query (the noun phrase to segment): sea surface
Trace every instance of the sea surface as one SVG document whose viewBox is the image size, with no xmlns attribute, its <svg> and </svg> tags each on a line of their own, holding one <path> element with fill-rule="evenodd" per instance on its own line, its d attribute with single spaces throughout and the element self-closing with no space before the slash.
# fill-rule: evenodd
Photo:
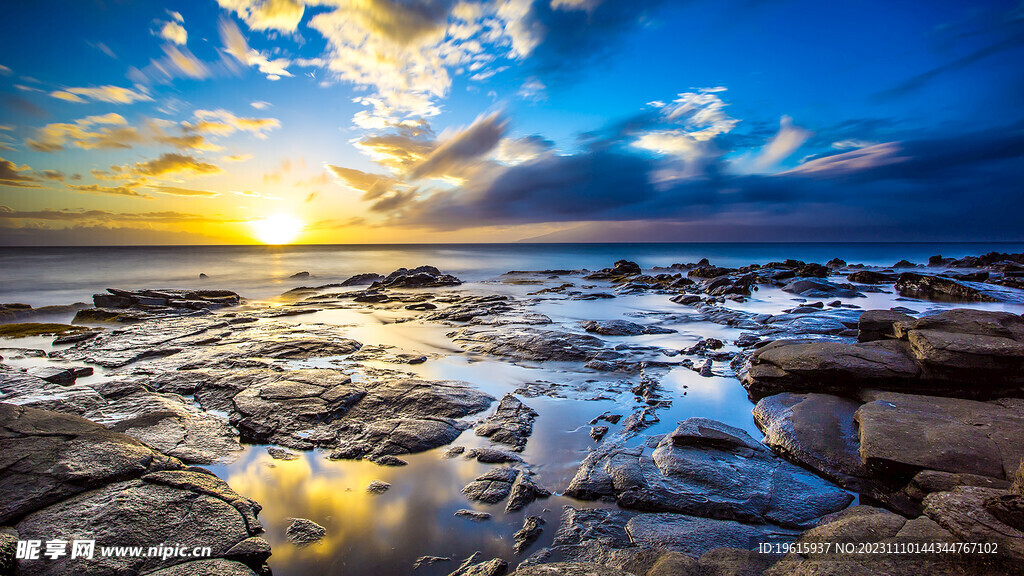
<svg viewBox="0 0 1024 576">
<path fill-rule="evenodd" d="M 89 302 L 91 295 L 110 287 L 126 289 L 183 287 L 230 289 L 248 298 L 266 299 L 298 286 L 339 282 L 357 273 L 372 272 L 386 274 L 398 268 L 432 265 L 470 282 L 489 279 L 511 270 L 578 269 L 601 269 L 624 257 L 646 268 L 708 259 L 715 265 L 733 267 L 792 258 L 820 264 L 837 257 L 853 263 L 887 267 L 902 259 L 923 263 L 936 254 L 955 258 L 992 252 L 1024 252 L 1024 243 L 703 243 L 630 244 L 481 244 L 230 246 L 50 247 L 0 247 L 0 303 L 20 302 L 35 306 Z M 298 280 L 289 277 L 305 270 L 314 278 Z"/>
<path fill-rule="evenodd" d="M 498 398 L 512 391 L 540 414 L 522 457 L 536 473 L 536 481 L 556 493 L 518 512 L 505 514 L 503 502 L 492 506 L 467 502 L 460 489 L 492 466 L 463 458 L 443 458 L 446 447 L 402 457 L 409 465 L 391 468 L 364 461 L 331 461 L 324 450 L 305 452 L 292 461 L 273 460 L 263 445 L 248 445 L 234 463 L 208 467 L 238 491 L 263 505 L 260 517 L 274 551 L 269 563 L 276 576 L 394 575 L 445 576 L 477 550 L 487 559 L 500 556 L 514 565 L 553 540 L 563 506 L 606 507 L 610 504 L 578 501 L 559 495 L 595 443 L 589 435 L 591 420 L 604 413 L 630 414 L 634 403 L 628 375 L 592 371 L 573 363 L 520 362 L 464 351 L 446 335 L 453 327 L 420 320 L 414 312 L 371 308 L 329 309 L 281 320 L 298 324 L 328 324 L 365 345 L 394 346 L 390 351 L 427 355 L 427 363 L 400 367 L 419 379 L 463 381 Z M 502 294 L 533 301 L 530 312 L 548 315 L 559 329 L 578 331 L 583 320 L 627 319 L 645 323 L 686 311 L 664 294 L 624 294 L 609 300 L 579 301 L 555 294 L 532 298 L 528 293 L 578 278 L 539 276 L 535 283 L 515 283 L 501 277 L 508 270 L 605 268 L 622 258 L 635 261 L 645 268 L 709 259 L 714 265 L 735 266 L 792 258 L 822 263 L 837 257 L 853 263 L 888 267 L 902 258 L 921 263 L 937 253 L 947 257 L 1024 251 L 1024 244 L 517 244 L 505 245 L 59 248 L 0 248 L 0 302 L 23 302 L 36 306 L 85 302 L 105 288 L 224 288 L 276 306 L 275 297 L 295 287 L 329 284 L 366 271 L 386 274 L 399 267 L 433 265 L 466 281 L 456 291 L 474 294 Z M 644 434 L 665 434 L 688 417 L 713 418 L 762 438 L 754 423 L 745 390 L 723 362 L 709 378 L 681 366 L 657 374 L 663 394 L 672 404 Z M 611 344 L 628 343 L 680 350 L 710 336 L 731 344 L 743 331 L 711 322 L 667 321 L 677 333 L 628 337 L 604 337 Z M 729 303 L 730 308 L 776 315 L 799 300 L 772 286 L 763 286 L 744 303 Z M 903 306 L 925 314 L 957 305 L 909 300 L 885 291 L 849 301 L 863 309 Z M 327 367 L 346 371 L 357 381 L 373 377 L 373 369 L 395 369 L 394 365 L 350 362 L 342 358 L 291 362 L 290 368 Z M 321 542 L 301 548 L 288 543 L 283 532 L 293 517 L 308 518 L 328 529 Z M 512 536 L 528 514 L 546 519 L 542 537 L 520 557 L 512 553 Z M 0 341 L 0 345 L 54 350 L 48 337 Z M 453 516 L 462 507 L 490 513 L 492 519 L 478 523 Z M 489 445 L 469 428 L 452 445 L 472 447 Z M 566 394 L 530 396 L 521 391 L 552 382 Z M 392 487 L 382 495 L 370 495 L 365 488 L 373 480 L 387 481 Z M 428 555 L 452 559 L 412 571 L 417 558 Z M 1024 311 L 1024 304 L 973 304 L 979 308 Z M 100 368 L 79 383 L 99 383 L 111 376 Z M 27 358 L 3 362 L 25 367 L 47 361 Z M 292 279 L 294 273 L 306 271 L 312 278 Z M 608 394 L 609 385 L 618 386 L 622 393 Z M 70 314 L 53 320 L 69 322 Z"/>
</svg>

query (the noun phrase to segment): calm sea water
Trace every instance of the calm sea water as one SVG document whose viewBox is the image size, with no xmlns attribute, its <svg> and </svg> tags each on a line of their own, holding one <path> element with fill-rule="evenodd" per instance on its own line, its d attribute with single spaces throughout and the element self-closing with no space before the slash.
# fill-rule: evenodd
<svg viewBox="0 0 1024 576">
<path fill-rule="evenodd" d="M 483 244 L 268 246 L 69 247 L 0 248 L 0 302 L 22 302 L 36 306 L 89 301 L 92 294 L 110 287 L 130 289 L 182 287 L 231 289 L 249 298 L 270 298 L 297 286 L 337 282 L 364 271 L 386 274 L 399 267 L 412 267 L 429 264 L 469 281 L 486 280 L 513 269 L 532 270 L 553 268 L 600 269 L 623 257 L 638 262 L 642 267 L 665 266 L 678 262 L 694 262 L 706 257 L 719 266 L 737 266 L 791 258 L 822 263 L 837 256 L 851 263 L 888 266 L 901 259 L 925 263 L 930 255 L 957 257 L 991 252 L 1024 252 L 1024 243 L 969 243 L 947 244 L 875 243 L 688 243 L 684 244 Z M 301 270 L 309 272 L 314 278 L 298 280 L 288 278 Z"/>
</svg>

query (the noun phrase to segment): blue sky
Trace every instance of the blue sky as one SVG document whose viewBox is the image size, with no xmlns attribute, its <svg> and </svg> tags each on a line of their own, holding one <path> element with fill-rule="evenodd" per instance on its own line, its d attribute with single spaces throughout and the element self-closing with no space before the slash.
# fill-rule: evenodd
<svg viewBox="0 0 1024 576">
<path fill-rule="evenodd" d="M 1024 240 L 1019 218 L 1024 200 L 1024 3 L 1007 2 L 895 2 L 524 0 L 200 0 L 185 2 L 90 0 L 11 4 L 0 30 L 0 244 L 299 242 L 396 242 L 558 240 L 604 241 L 795 240 Z"/>
</svg>

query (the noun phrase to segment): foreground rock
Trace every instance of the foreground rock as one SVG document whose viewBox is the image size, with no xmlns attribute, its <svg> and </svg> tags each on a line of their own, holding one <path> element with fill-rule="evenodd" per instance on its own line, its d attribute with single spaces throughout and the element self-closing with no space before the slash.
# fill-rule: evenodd
<svg viewBox="0 0 1024 576">
<path fill-rule="evenodd" d="M 672 512 L 710 518 L 797 528 L 809 526 L 820 516 L 842 509 L 851 502 L 852 496 L 802 469 L 776 457 L 768 449 L 741 430 L 708 419 L 692 418 L 683 422 L 660 442 L 650 458 L 643 455 L 643 448 L 616 448 L 591 453 L 584 461 L 565 491 L 566 495 L 581 499 L 609 499 L 628 509 L 657 512 Z"/>
<path fill-rule="evenodd" d="M 798 532 L 775 527 L 665 513 L 647 513 L 610 509 L 577 509 L 567 505 L 563 510 L 559 528 L 550 549 L 539 551 L 523 563 L 534 568 L 564 566 L 560 564 L 544 564 L 545 558 L 557 558 L 581 566 L 589 564 L 620 572 L 609 573 L 660 576 L 698 576 L 704 574 L 760 574 L 776 557 L 749 551 L 760 542 L 779 544 L 792 541 Z"/>
<path fill-rule="evenodd" d="M 326 529 L 318 524 L 310 520 L 301 518 L 292 518 L 290 523 L 285 532 L 287 538 L 290 542 L 299 546 L 305 546 L 316 542 L 322 539 L 326 534 Z"/>
<path fill-rule="evenodd" d="M 853 507 L 823 519 L 819 526 L 800 535 L 796 542 L 806 545 L 829 545 L 829 551 L 815 554 L 790 553 L 764 573 L 765 576 L 843 576 L 851 574 L 885 574 L 891 576 L 918 576 L 922 574 L 947 576 L 972 574 L 1010 574 L 1020 572 L 1001 555 L 942 553 L 942 547 L 955 546 L 959 539 L 927 516 L 909 519 L 881 509 L 861 505 Z M 837 550 L 837 544 L 849 545 L 851 552 Z M 932 552 L 915 553 L 919 546 Z"/>
<path fill-rule="evenodd" d="M 176 459 L 165 456 L 128 437 L 78 417 L 0 403 L 0 434 L 5 449 L 0 453 L 0 490 L 6 496 L 0 506 L 0 523 L 15 527 L 20 539 L 71 540 L 85 536 L 96 539 L 96 546 L 151 546 L 171 542 L 188 548 L 210 546 L 213 558 L 232 558 L 219 564 L 238 573 L 263 572 L 270 548 L 258 535 L 263 531 L 256 517 L 259 505 L 236 494 L 221 480 L 206 472 L 186 468 Z M 97 553 L 92 560 L 63 557 L 57 560 L 21 561 L 18 565 L 18 574 L 48 574 L 81 573 L 115 575 L 168 569 L 184 560 L 180 558 L 138 557 L 104 557 Z M 261 545 L 238 546 L 257 539 Z"/>
<path fill-rule="evenodd" d="M 506 394 L 500 402 L 494 414 L 489 417 L 475 428 L 475 433 L 479 436 L 488 437 L 493 441 L 511 445 L 515 449 L 521 451 L 525 446 L 529 437 L 532 433 L 533 422 L 538 417 L 538 413 L 511 394 Z"/>
<path fill-rule="evenodd" d="M 134 322 L 155 316 L 185 315 L 241 304 L 241 296 L 228 290 L 186 290 L 178 289 L 142 290 L 132 291 L 108 288 L 106 294 L 97 294 L 93 296 L 95 308 L 81 310 L 75 315 L 74 323 L 103 322 Z"/>
<path fill-rule="evenodd" d="M 861 334 L 861 342 L 854 344 L 792 340 L 776 341 L 755 351 L 746 366 L 742 381 L 753 400 L 781 392 L 825 392 L 854 396 L 862 389 L 872 388 L 919 394 L 929 394 L 973 398 L 990 398 L 1019 394 L 1024 382 L 1024 318 L 1010 313 L 957 309 L 914 320 L 898 315 L 890 316 L 891 322 L 886 328 L 885 317 L 876 313 L 867 314 Z"/>
</svg>

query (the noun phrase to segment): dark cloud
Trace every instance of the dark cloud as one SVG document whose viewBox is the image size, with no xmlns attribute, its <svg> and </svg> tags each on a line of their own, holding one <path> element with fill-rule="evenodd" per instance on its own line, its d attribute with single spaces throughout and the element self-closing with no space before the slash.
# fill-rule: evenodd
<svg viewBox="0 0 1024 576">
<path fill-rule="evenodd" d="M 19 167 L 12 162 L 6 159 L 0 158 L 0 186 L 27 187 L 35 188 L 39 187 L 38 180 L 27 173 L 30 170 L 26 167 Z"/>
<path fill-rule="evenodd" d="M 509 168 L 489 182 L 440 192 L 405 204 L 401 213 L 393 215 L 394 222 L 445 229 L 474 226 L 577 221 L 673 221 L 681 223 L 716 223 L 750 229 L 777 227 L 781 237 L 790 228 L 820 227 L 861 231 L 877 240 L 926 236 L 938 240 L 951 231 L 974 230 L 982 237 L 1024 236 L 1018 221 L 1024 207 L 1020 184 L 1024 170 L 1024 130 L 1018 129 L 954 135 L 877 145 L 872 149 L 838 153 L 818 159 L 781 174 L 735 174 L 723 171 L 667 182 L 655 182 L 664 161 L 612 147 L 573 155 L 547 157 Z"/>
<path fill-rule="evenodd" d="M 468 164 L 488 155 L 498 144 L 508 130 L 508 120 L 501 113 L 494 113 L 478 118 L 469 127 L 438 143 L 437 147 L 425 158 L 412 166 L 408 173 L 408 178 L 415 179 L 443 176 L 459 176 Z"/>
<path fill-rule="evenodd" d="M 201 161 L 188 155 L 173 153 L 165 153 L 155 159 L 135 164 L 132 170 L 134 174 L 149 176 L 160 176 L 173 173 L 207 174 L 221 172 L 220 168 L 213 164 Z"/>
</svg>

